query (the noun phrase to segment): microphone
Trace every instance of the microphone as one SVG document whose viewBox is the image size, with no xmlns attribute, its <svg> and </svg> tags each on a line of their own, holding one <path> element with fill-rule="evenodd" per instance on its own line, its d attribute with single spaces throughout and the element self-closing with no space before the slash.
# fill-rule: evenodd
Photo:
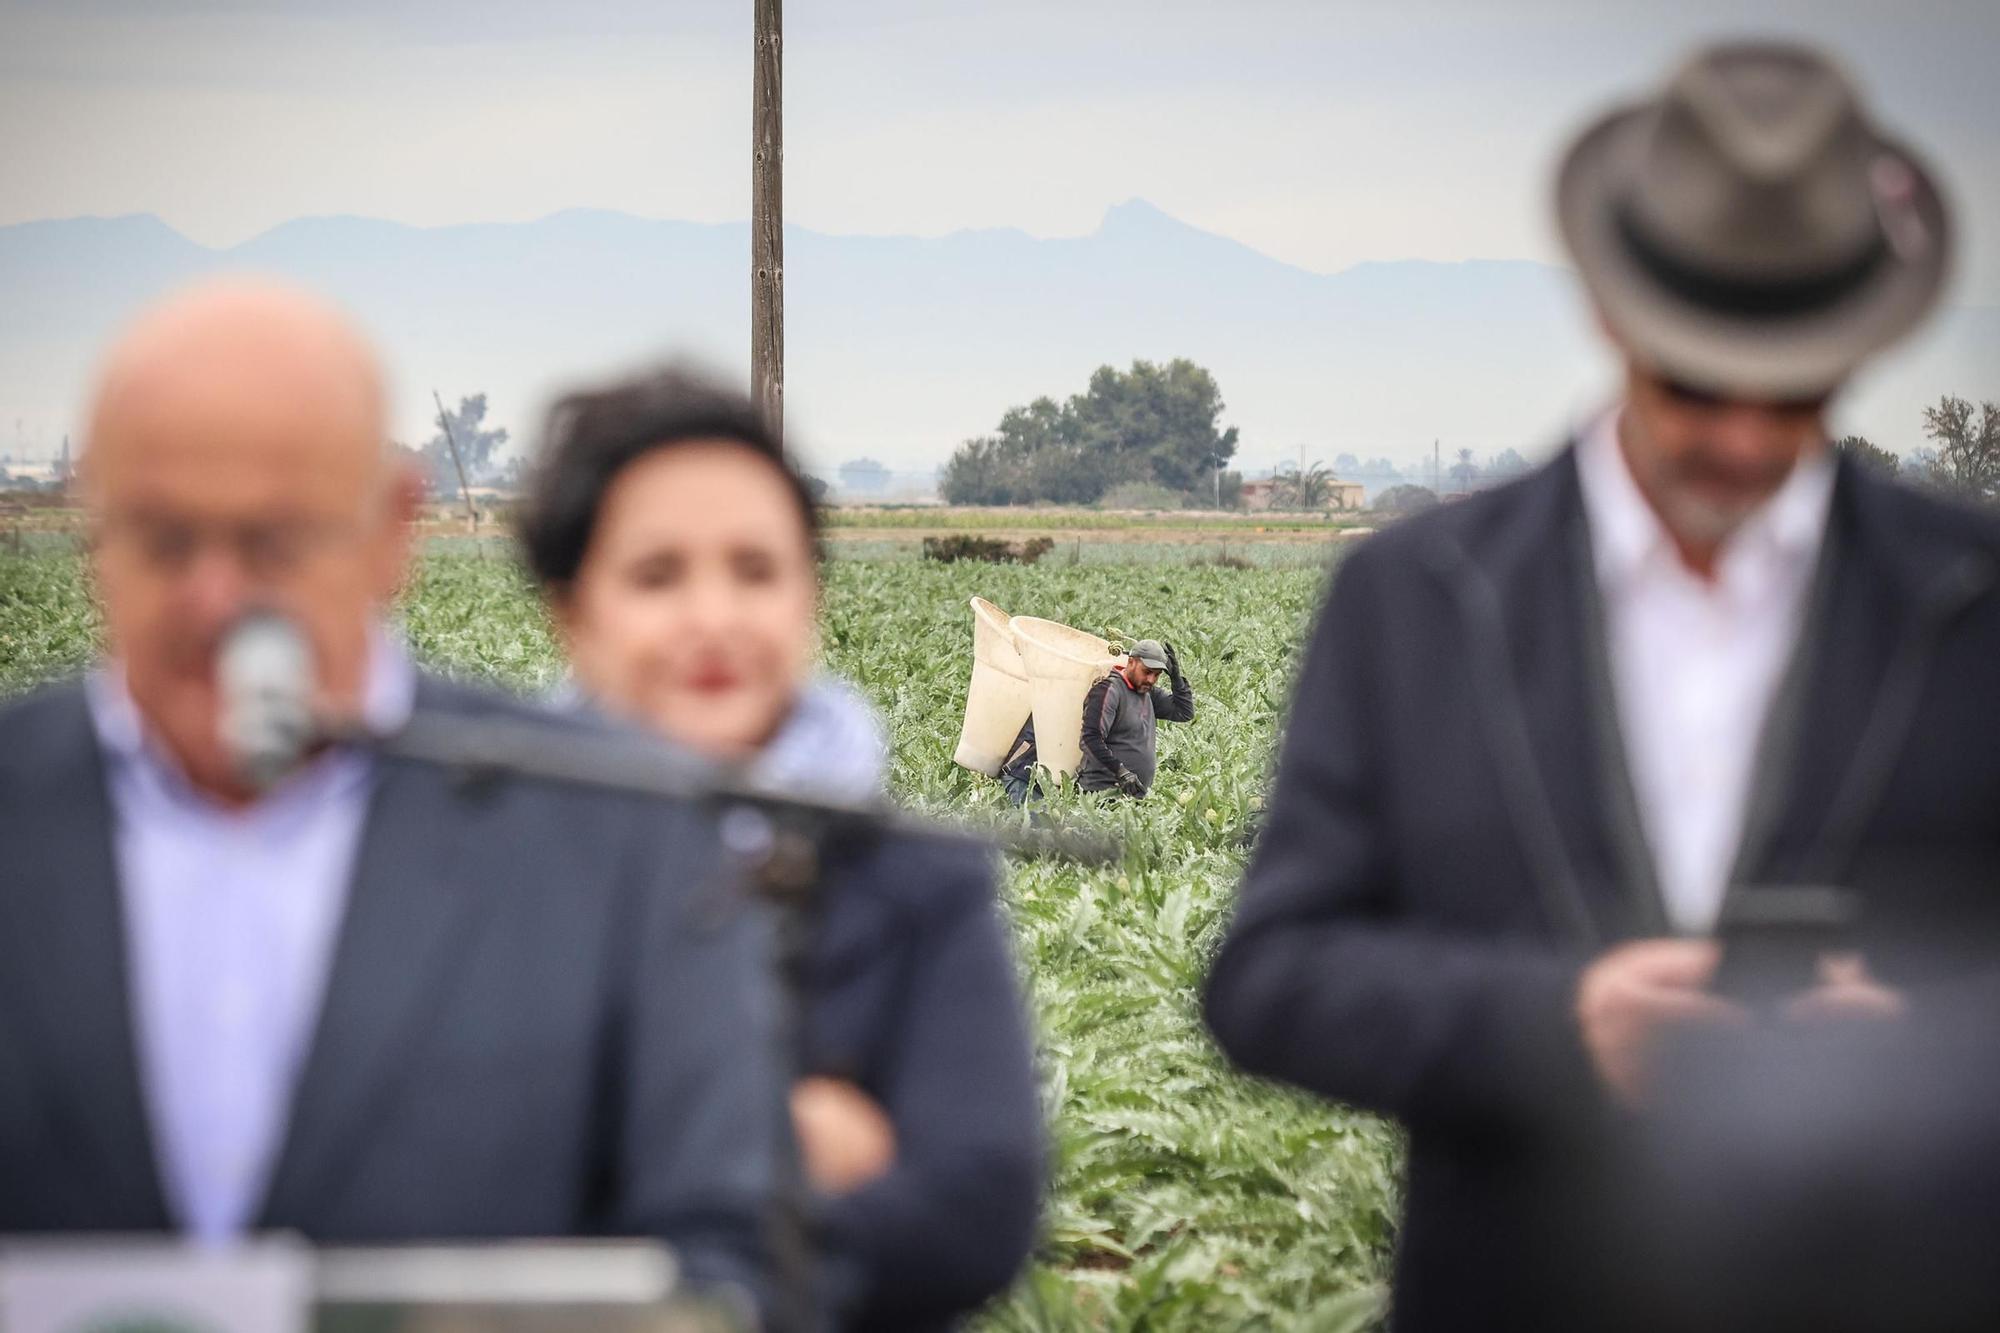
<svg viewBox="0 0 2000 1333">
<path fill-rule="evenodd" d="M 245 614 L 226 632 L 217 657 L 216 675 L 220 706 L 218 735 L 239 777 L 255 791 L 265 792 L 298 767 L 320 734 L 312 703 L 314 675 L 311 651 L 303 633 L 291 620 L 273 611 L 261 609 Z"/>
</svg>

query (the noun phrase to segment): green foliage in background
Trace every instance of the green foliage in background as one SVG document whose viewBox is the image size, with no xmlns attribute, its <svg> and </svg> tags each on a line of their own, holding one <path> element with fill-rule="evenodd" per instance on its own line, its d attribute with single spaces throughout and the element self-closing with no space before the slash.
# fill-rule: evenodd
<svg viewBox="0 0 2000 1333">
<path fill-rule="evenodd" d="M 1324 578 L 1319 568 L 1230 568 L 1067 562 L 1054 557 L 1031 567 L 837 559 L 827 567 L 824 650 L 828 666 L 860 684 L 882 711 L 894 738 L 893 787 L 918 812 L 1016 820 L 997 784 L 952 765 L 970 666 L 970 595 L 1125 641 L 1145 635 L 1174 641 L 1198 695 L 1197 721 L 1161 730 L 1162 767 L 1154 795 L 1138 805 L 1059 791 L 1050 804 L 1064 818 L 1121 832 L 1128 848 L 1122 864 L 1095 871 L 1052 862 L 1011 864 L 1004 887 L 1025 985 L 1037 1016 L 1055 1163 L 1042 1247 L 1033 1270 L 979 1322 L 986 1332 L 1085 1328 L 1142 1330 L 1291 1329 L 1338 1333 L 1378 1323 L 1398 1198 L 1399 1138 L 1384 1124 L 1228 1072 L 1198 1022 L 1198 986 L 1227 915 L 1266 782 L 1268 757 L 1290 690 L 1294 655 Z M 562 670 L 546 621 L 515 565 L 502 550 L 431 556 L 415 574 L 401 609 L 412 644 L 433 665 L 529 690 L 547 686 Z M 97 629 L 73 555 L 0 556 L 0 691 L 13 691 L 82 665 Z"/>
<path fill-rule="evenodd" d="M 1086 389 L 1061 404 L 1046 396 L 1004 413 L 994 434 L 965 441 L 946 463 L 939 480 L 940 494 L 950 504 L 1093 504 L 1113 488 L 1138 482 L 1182 496 L 1212 492 L 1217 471 L 1235 455 L 1239 432 L 1219 425 L 1224 405 L 1212 373 L 1183 357 L 1161 364 L 1136 359 L 1127 371 L 1104 365 L 1095 370 Z"/>
<path fill-rule="evenodd" d="M 39 683 L 78 671 L 86 664 L 98 641 L 99 623 L 87 587 L 83 560 L 68 552 L 0 556 L 0 698 Z"/>
</svg>

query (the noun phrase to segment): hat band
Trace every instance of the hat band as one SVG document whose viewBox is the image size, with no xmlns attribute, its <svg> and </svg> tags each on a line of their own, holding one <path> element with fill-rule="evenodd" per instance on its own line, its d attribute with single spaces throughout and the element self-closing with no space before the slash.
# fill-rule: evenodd
<svg viewBox="0 0 2000 1333">
<path fill-rule="evenodd" d="M 1663 288 L 1694 305 L 1722 314 L 1759 317 L 1777 317 L 1808 314 L 1834 305 L 1865 286 L 1886 260 L 1890 249 L 1879 231 L 1872 234 L 1868 245 L 1853 258 L 1827 270 L 1794 278 L 1755 280 L 1727 276 L 1691 264 L 1660 247 L 1647 235 L 1628 199 L 1614 208 L 1614 222 L 1622 242 L 1643 271 Z"/>
</svg>

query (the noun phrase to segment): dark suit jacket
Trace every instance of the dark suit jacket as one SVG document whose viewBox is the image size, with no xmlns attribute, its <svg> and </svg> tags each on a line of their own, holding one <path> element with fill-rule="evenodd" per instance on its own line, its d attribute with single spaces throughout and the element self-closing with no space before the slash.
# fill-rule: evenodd
<svg viewBox="0 0 2000 1333">
<path fill-rule="evenodd" d="M 887 1175 L 850 1196 L 827 1203 L 826 1217 L 837 1317 L 843 1327 L 874 1330 L 942 1328 L 1004 1289 L 1023 1265 L 1034 1240 L 1043 1175 L 1041 1121 L 1031 1042 L 987 856 L 966 843 L 897 837 L 857 839 L 828 853 L 801 1038 L 803 1070 L 852 1080 L 885 1108 L 897 1135 L 898 1161 Z"/>
<path fill-rule="evenodd" d="M 1408 521 L 1368 540 L 1341 567 L 1311 640 L 1284 741 L 1267 823 L 1208 986 L 1207 1018 L 1225 1049 L 1245 1068 L 1402 1119 L 1410 1133 L 1406 1214 L 1397 1261 L 1395 1324 L 1404 1330 L 1561 1327 L 1580 1309 L 1582 1264 L 1564 1195 L 1581 1151 L 1610 1120 L 1579 1040 L 1572 1003 L 1582 961 L 1618 941 L 1668 932 L 1621 754 L 1575 464 L 1569 453 L 1529 478 Z M 1891 982 L 1916 986 L 1991 958 L 1995 870 L 2000 867 L 1999 525 L 1842 463 L 1808 629 L 1765 733 L 1736 883 L 1843 882 L 1862 889 L 1870 957 Z"/>
<path fill-rule="evenodd" d="M 607 1234 L 659 1236 L 675 1246 L 690 1275 L 767 1296 L 767 1228 L 786 1158 L 782 1034 L 769 973 L 768 932 L 721 881 L 706 825 L 662 804 L 532 780 L 461 777 L 421 763 L 381 758 L 324 1004 L 258 1224 L 326 1242 Z M 175 1226 L 156 1165 L 138 1070 L 106 782 L 82 692 L 73 685 L 28 698 L 0 716 L 0 1232 L 162 1232 Z M 419 708 L 540 718 L 500 699 L 425 679 Z"/>
</svg>

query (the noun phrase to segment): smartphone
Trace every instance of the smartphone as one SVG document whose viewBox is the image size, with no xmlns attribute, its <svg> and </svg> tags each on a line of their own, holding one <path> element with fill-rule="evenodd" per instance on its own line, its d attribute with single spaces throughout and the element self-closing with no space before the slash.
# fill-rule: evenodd
<svg viewBox="0 0 2000 1333">
<path fill-rule="evenodd" d="M 1716 930 L 1723 954 L 1710 988 L 1716 994 L 1754 1008 L 1772 1007 L 1818 984 L 1821 957 L 1856 950 L 1859 897 L 1853 890 L 1823 885 L 1749 885 L 1736 887 L 1726 897 Z"/>
</svg>

